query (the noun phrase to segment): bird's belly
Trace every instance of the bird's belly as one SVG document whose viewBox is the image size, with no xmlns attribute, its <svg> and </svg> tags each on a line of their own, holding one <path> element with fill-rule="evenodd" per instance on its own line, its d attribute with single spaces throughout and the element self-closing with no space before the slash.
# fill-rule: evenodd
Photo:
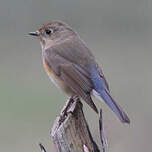
<svg viewBox="0 0 152 152">
<path fill-rule="evenodd" d="M 55 72 L 47 65 L 45 61 L 43 61 L 43 64 L 46 71 L 49 77 L 53 83 L 54 85 L 55 83 L 55 86 L 61 89 L 69 95 L 70 95 L 70 96 L 74 94 L 74 92 L 60 79 L 59 76 L 57 76 Z"/>
</svg>

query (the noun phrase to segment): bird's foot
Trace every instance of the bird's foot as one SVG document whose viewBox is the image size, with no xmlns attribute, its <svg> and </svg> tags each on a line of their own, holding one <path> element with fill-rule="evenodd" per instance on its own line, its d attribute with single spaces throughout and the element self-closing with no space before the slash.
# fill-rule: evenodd
<svg viewBox="0 0 152 152">
<path fill-rule="evenodd" d="M 59 120 L 59 124 L 61 124 L 66 118 L 69 112 L 70 113 L 72 112 L 68 111 L 71 105 L 74 101 L 73 97 L 70 97 L 70 98 L 67 102 L 62 112 L 61 113 Z"/>
</svg>

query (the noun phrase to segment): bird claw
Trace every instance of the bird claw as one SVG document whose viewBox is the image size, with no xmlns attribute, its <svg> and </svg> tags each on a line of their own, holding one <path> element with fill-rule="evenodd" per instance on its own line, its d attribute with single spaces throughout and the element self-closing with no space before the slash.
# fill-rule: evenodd
<svg viewBox="0 0 152 152">
<path fill-rule="evenodd" d="M 71 97 L 67 102 L 66 106 L 65 106 L 63 111 L 61 113 L 59 120 L 59 124 L 63 123 L 66 118 L 67 117 L 69 113 L 73 114 L 71 110 L 70 112 L 69 109 L 71 105 L 74 101 L 73 97 Z"/>
</svg>

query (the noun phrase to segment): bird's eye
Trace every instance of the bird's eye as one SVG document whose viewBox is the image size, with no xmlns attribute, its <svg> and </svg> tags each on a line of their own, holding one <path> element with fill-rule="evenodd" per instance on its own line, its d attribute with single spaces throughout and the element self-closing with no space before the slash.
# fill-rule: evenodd
<svg viewBox="0 0 152 152">
<path fill-rule="evenodd" d="M 53 32 L 49 29 L 46 29 L 45 31 L 47 35 L 49 35 Z"/>
</svg>

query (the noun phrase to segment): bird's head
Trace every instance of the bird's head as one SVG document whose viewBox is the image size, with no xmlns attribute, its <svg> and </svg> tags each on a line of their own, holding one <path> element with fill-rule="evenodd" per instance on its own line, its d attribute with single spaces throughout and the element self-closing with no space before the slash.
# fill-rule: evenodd
<svg viewBox="0 0 152 152">
<path fill-rule="evenodd" d="M 62 22 L 58 21 L 54 21 L 50 22 L 46 24 L 45 24 L 35 32 L 31 32 L 28 34 L 34 36 L 38 37 L 42 46 L 42 48 L 48 47 L 65 39 L 69 38 L 69 36 L 75 35 L 75 33 L 69 26 Z"/>
</svg>

